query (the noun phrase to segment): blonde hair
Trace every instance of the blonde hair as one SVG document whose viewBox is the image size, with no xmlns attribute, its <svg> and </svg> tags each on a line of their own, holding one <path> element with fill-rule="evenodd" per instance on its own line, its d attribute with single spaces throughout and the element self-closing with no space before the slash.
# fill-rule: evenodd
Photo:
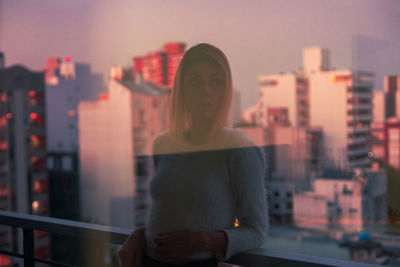
<svg viewBox="0 0 400 267">
<path fill-rule="evenodd" d="M 209 139 L 213 137 L 217 131 L 225 126 L 228 118 L 232 95 L 232 77 L 229 63 L 224 53 L 216 47 L 209 44 L 202 43 L 194 46 L 187 50 L 182 59 L 177 70 L 169 103 L 169 132 L 176 142 L 177 141 L 183 138 L 183 134 L 186 129 L 191 127 L 192 118 L 187 110 L 186 110 L 183 99 L 183 76 L 188 67 L 200 61 L 206 61 L 216 65 L 223 71 L 225 79 L 225 85 L 223 99 L 220 109 L 215 120 L 209 136 Z"/>
</svg>

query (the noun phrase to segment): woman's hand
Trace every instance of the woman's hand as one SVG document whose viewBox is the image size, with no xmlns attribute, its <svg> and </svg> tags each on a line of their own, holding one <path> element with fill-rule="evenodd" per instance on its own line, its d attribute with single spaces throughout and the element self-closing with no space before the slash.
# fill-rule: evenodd
<svg viewBox="0 0 400 267">
<path fill-rule="evenodd" d="M 186 261 L 188 257 L 196 252 L 201 250 L 204 245 L 204 233 L 200 232 L 186 231 L 176 231 L 174 232 L 164 233 L 160 234 L 154 239 L 157 245 L 155 249 L 153 250 L 156 257 L 161 260 L 168 263 L 182 263 Z"/>
<path fill-rule="evenodd" d="M 137 267 L 141 266 L 143 256 L 145 252 L 146 248 L 145 229 L 141 228 L 136 230 L 130 235 L 121 248 L 118 253 L 120 258 L 122 267 Z"/>
</svg>

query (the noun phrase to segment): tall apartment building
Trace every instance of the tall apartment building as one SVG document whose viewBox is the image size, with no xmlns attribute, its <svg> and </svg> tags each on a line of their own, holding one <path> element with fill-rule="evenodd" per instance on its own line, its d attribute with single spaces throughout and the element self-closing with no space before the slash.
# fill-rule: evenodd
<svg viewBox="0 0 400 267">
<path fill-rule="evenodd" d="M 400 170 L 400 119 L 397 117 L 393 117 L 386 120 L 384 130 L 384 141 L 385 153 L 384 155 L 385 163 L 399 170 Z"/>
<path fill-rule="evenodd" d="M 149 202 L 148 187 L 149 179 L 152 175 L 152 143 L 155 137 L 166 128 L 166 115 L 168 92 L 162 88 L 152 83 L 136 83 L 131 80 L 119 79 L 112 79 L 108 86 L 108 93 L 101 95 L 97 101 L 84 101 L 79 104 L 78 112 L 80 152 L 79 150 L 81 185 L 81 216 L 96 222 L 122 227 L 130 228 L 144 225 Z"/>
<path fill-rule="evenodd" d="M 371 164 L 368 155 L 370 148 L 368 142 L 370 135 L 370 124 L 372 120 L 372 103 L 373 73 L 349 70 L 334 70 L 329 67 L 329 50 L 319 47 L 304 48 L 303 55 L 303 71 L 294 73 L 262 76 L 260 78 L 260 89 L 262 96 L 259 102 L 254 106 L 245 111 L 242 117 L 248 123 L 266 126 L 273 125 L 275 121 L 298 127 L 320 127 L 324 133 L 323 146 L 324 153 L 323 158 L 323 165 L 329 167 L 343 168 L 362 167 L 367 167 Z"/>
<path fill-rule="evenodd" d="M 370 166 L 370 158 L 367 156 L 371 149 L 369 144 L 370 130 L 370 124 L 373 118 L 372 112 L 373 108 L 372 101 L 373 79 L 373 74 L 365 72 L 350 70 L 328 70 L 329 66 L 320 68 L 326 64 L 316 61 L 314 66 L 310 65 L 305 69 L 309 82 L 310 124 L 313 126 L 321 126 L 324 132 L 324 146 L 326 165 L 339 168 L 366 167 Z M 305 51 L 305 57 L 313 57 L 315 50 L 322 54 L 324 49 L 318 48 L 313 48 Z"/>
<path fill-rule="evenodd" d="M 374 160 L 384 162 L 385 158 L 385 136 L 384 132 L 385 124 L 385 93 L 382 91 L 374 91 L 373 94 L 373 120 L 371 124 L 371 136 L 369 142 L 371 146 L 371 150 L 372 154 L 370 154 Z"/>
<path fill-rule="evenodd" d="M 176 71 L 183 56 L 185 51 L 185 44 L 180 42 L 173 43 L 166 43 L 161 51 L 157 51 L 151 52 L 144 56 L 136 57 L 133 59 L 134 65 L 134 77 L 136 81 L 141 81 L 150 82 L 155 84 L 161 87 L 172 88 L 175 76 Z"/>
<path fill-rule="evenodd" d="M 43 73 L 33 72 L 22 66 L 17 65 L 0 69 L 0 209 L 4 210 L 48 216 L 49 214 L 48 181 L 46 162 L 46 103 Z M 13 237 L 14 233 L 1 228 L 0 233 L 0 246 L 22 250 L 22 236 Z M 48 234 L 36 233 L 35 237 L 37 241 L 35 251 L 36 257 L 47 258 L 50 254 L 50 240 Z"/>
<path fill-rule="evenodd" d="M 106 92 L 103 83 L 103 78 L 102 74 L 92 73 L 90 64 L 78 63 L 73 62 L 70 57 L 53 57 L 47 59 L 45 68 L 46 98 L 46 108 L 47 164 L 49 179 L 50 213 L 52 217 L 73 220 L 78 220 L 82 219 L 80 215 L 79 182 L 79 169 L 78 152 L 79 148 L 78 131 L 78 102 L 85 100 L 97 100 L 98 94 Z M 65 257 L 65 242 L 58 236 L 52 236 L 51 249 L 53 258 L 60 258 Z"/>
<path fill-rule="evenodd" d="M 385 104 L 385 116 L 386 118 L 395 117 L 400 117 L 400 76 L 394 75 L 390 76 L 385 76 L 384 79 Z"/>
<path fill-rule="evenodd" d="M 47 150 L 53 153 L 58 152 L 65 153 L 78 152 L 78 118 L 77 109 L 79 101 L 92 100 L 96 100 L 99 94 L 107 92 L 103 82 L 103 74 L 93 73 L 89 64 L 79 63 L 75 63 L 68 57 L 64 59 L 58 58 L 48 58 L 46 65 L 46 70 L 45 74 L 46 80 L 46 102 L 48 103 L 46 107 L 47 111 L 47 133 L 48 137 L 47 144 Z"/>
<path fill-rule="evenodd" d="M 374 96 L 373 100 L 374 106 L 374 120 L 371 125 L 371 145 L 374 159 L 379 160 L 400 170 L 400 153 L 399 138 L 400 100 L 400 76 L 393 75 L 393 76 L 384 76 L 384 91 L 380 92 L 374 92 Z"/>
<path fill-rule="evenodd" d="M 384 170 L 372 169 L 355 169 L 355 171 L 342 171 L 326 169 L 316 176 L 313 182 L 313 190 L 294 194 L 294 224 L 300 227 L 312 229 L 345 232 L 358 232 L 365 229 L 372 229 L 376 224 L 385 223 L 387 216 L 387 178 Z"/>
<path fill-rule="evenodd" d="M 52 201 L 51 208 L 51 215 L 54 217 L 74 220 L 79 219 L 79 164 L 74 163 L 78 160 L 78 151 L 79 147 L 78 136 L 78 102 L 85 100 L 96 100 L 99 94 L 106 92 L 103 83 L 103 77 L 101 74 L 93 73 L 89 64 L 79 63 L 73 62 L 70 57 L 60 58 L 61 57 L 47 58 L 45 73 L 46 91 L 46 113 L 47 147 L 48 155 L 47 159 L 51 192 L 50 196 Z"/>
</svg>

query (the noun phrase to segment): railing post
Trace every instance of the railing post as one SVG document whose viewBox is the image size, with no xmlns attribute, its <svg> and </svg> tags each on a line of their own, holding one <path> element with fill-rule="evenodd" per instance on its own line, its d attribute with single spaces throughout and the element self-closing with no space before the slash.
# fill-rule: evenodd
<svg viewBox="0 0 400 267">
<path fill-rule="evenodd" d="M 24 228 L 23 231 L 23 244 L 24 262 L 24 266 L 27 267 L 34 267 L 34 233 L 32 229 L 28 229 Z"/>
</svg>

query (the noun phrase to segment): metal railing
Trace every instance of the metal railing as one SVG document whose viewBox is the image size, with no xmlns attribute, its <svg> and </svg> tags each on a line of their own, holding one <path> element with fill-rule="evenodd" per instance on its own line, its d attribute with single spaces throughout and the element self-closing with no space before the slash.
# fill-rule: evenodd
<svg viewBox="0 0 400 267">
<path fill-rule="evenodd" d="M 0 250 L 0 254 L 4 254 L 23 259 L 24 267 L 31 267 L 35 266 L 35 262 L 44 263 L 53 266 L 73 266 L 68 264 L 42 259 L 35 258 L 34 251 L 34 231 L 36 230 L 61 235 L 87 239 L 103 243 L 108 243 L 122 245 L 132 230 L 93 224 L 67 220 L 18 213 L 5 211 L 0 211 L 0 225 L 21 228 L 23 233 L 23 254 Z M 321 266 L 366 267 L 374 265 L 314 256 L 287 252 L 264 249 L 260 248 L 243 253 L 234 256 L 226 263 L 230 264 L 250 267 L 269 266 L 297 266 L 295 267 L 309 266 L 314 267 Z"/>
</svg>

